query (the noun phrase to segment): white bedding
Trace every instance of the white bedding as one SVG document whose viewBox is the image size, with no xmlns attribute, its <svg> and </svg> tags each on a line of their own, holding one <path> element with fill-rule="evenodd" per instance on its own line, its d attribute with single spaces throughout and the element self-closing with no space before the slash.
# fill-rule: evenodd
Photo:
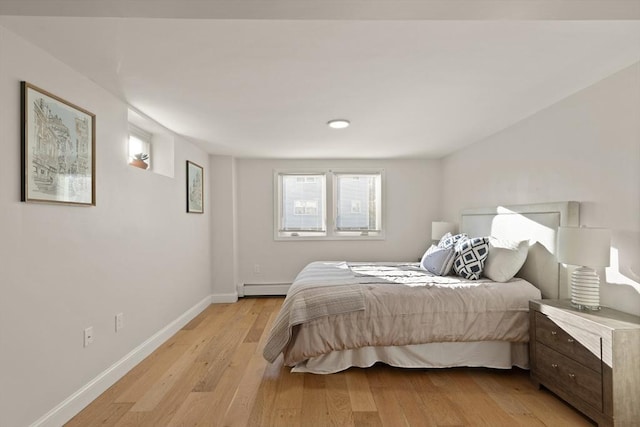
<svg viewBox="0 0 640 427">
<path fill-rule="evenodd" d="M 353 286 L 354 281 L 360 284 L 364 300 L 364 309 L 318 316 L 300 322 L 300 315 L 283 330 L 272 330 L 267 345 L 271 350 L 269 361 L 282 352 L 287 366 L 294 366 L 304 361 L 334 352 L 369 347 L 408 346 L 428 343 L 455 342 L 498 341 L 513 343 L 528 343 L 528 300 L 540 298 L 540 291 L 528 282 L 518 278 L 506 283 L 498 283 L 487 280 L 472 281 L 456 277 L 438 277 L 420 269 L 417 264 L 349 263 L 351 273 L 346 282 L 347 286 Z M 317 292 L 322 286 L 323 269 L 333 278 L 338 268 L 344 276 L 344 262 L 312 263 L 301 272 L 300 277 L 314 277 L 312 289 Z M 304 292 L 298 291 L 288 295 L 282 307 L 295 305 L 291 298 L 304 298 Z M 291 316 L 286 310 L 282 310 L 275 322 L 284 325 Z M 326 286 L 329 291 L 336 289 L 336 281 L 332 279 Z M 291 289 L 296 289 L 295 281 Z"/>
</svg>

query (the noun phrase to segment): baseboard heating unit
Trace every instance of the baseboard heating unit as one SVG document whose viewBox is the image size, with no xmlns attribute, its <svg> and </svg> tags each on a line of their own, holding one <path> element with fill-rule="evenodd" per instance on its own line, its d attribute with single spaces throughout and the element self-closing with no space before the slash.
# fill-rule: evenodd
<svg viewBox="0 0 640 427">
<path fill-rule="evenodd" d="M 242 283 L 237 286 L 238 297 L 253 296 L 285 296 L 292 283 L 266 283 L 252 284 L 248 283 L 242 284 Z"/>
</svg>

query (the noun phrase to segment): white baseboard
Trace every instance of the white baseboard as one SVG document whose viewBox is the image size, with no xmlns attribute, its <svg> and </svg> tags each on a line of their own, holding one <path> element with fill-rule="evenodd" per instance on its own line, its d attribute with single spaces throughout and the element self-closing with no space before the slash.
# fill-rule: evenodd
<svg viewBox="0 0 640 427">
<path fill-rule="evenodd" d="M 142 343 L 121 359 L 101 373 L 92 380 L 55 407 L 32 424 L 31 427 L 38 427 L 61 426 L 77 414 L 145 358 L 212 303 L 214 296 L 209 295 L 196 304 L 176 319 Z"/>
<path fill-rule="evenodd" d="M 238 294 L 234 292 L 235 293 L 219 294 L 214 294 L 211 296 L 212 300 L 212 303 L 216 304 L 219 303 L 234 303 L 238 301 Z"/>
</svg>

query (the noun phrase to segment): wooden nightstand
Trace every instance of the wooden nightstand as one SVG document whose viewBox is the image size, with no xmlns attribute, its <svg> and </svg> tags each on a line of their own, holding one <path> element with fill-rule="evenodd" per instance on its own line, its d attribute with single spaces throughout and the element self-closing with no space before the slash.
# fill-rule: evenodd
<svg viewBox="0 0 640 427">
<path fill-rule="evenodd" d="M 531 378 L 538 386 L 543 385 L 602 426 L 640 426 L 640 318 L 611 309 L 603 308 L 598 311 L 581 311 L 571 306 L 569 300 L 530 300 L 530 360 Z"/>
</svg>

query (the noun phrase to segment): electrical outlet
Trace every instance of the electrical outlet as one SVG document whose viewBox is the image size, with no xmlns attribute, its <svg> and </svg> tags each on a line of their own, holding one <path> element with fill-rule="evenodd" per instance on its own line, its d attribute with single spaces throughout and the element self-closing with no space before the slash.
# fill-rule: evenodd
<svg viewBox="0 0 640 427">
<path fill-rule="evenodd" d="M 256 274 L 260 274 L 261 272 L 261 268 L 260 264 L 254 264 L 254 273 Z"/>
<path fill-rule="evenodd" d="M 124 327 L 124 324 L 123 313 L 119 313 L 115 315 L 115 331 L 117 332 Z"/>
<path fill-rule="evenodd" d="M 93 343 L 94 338 L 93 327 L 89 327 L 85 329 L 84 330 L 84 347 L 86 347 Z"/>
</svg>

